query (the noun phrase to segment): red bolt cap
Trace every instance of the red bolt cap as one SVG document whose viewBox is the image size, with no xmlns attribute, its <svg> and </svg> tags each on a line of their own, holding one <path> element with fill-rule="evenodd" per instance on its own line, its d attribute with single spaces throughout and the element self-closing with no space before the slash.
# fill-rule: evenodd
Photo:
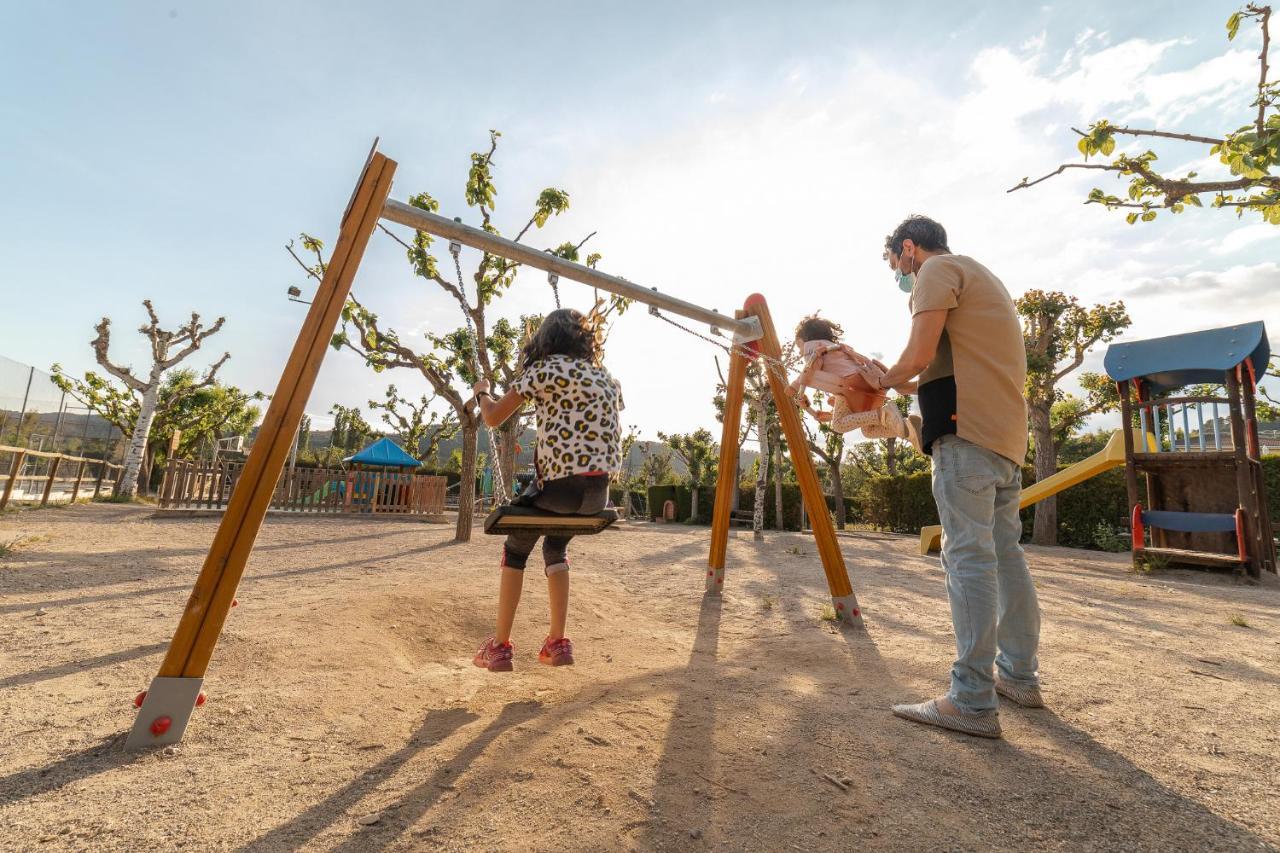
<svg viewBox="0 0 1280 853">
<path fill-rule="evenodd" d="M 150 729 L 153 735 L 158 736 L 162 735 L 168 731 L 172 724 L 172 719 L 168 716 L 163 716 L 154 720 L 151 725 Z"/>
<path fill-rule="evenodd" d="M 146 696 L 148 691 L 144 690 L 137 694 L 133 702 L 136 708 L 140 708 L 143 704 Z"/>
<path fill-rule="evenodd" d="M 233 600 L 231 606 L 233 608 L 238 606 L 238 598 L 233 598 Z"/>
<path fill-rule="evenodd" d="M 205 692 L 201 691 L 198 695 L 195 701 L 195 706 L 199 707 L 205 704 L 207 697 Z"/>
</svg>

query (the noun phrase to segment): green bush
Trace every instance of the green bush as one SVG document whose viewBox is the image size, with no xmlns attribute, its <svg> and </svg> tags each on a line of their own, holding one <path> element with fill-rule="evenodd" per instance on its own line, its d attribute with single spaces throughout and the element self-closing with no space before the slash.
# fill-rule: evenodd
<svg viewBox="0 0 1280 853">
<path fill-rule="evenodd" d="M 922 472 L 903 476 L 874 475 L 866 479 L 859 494 L 862 521 L 878 529 L 901 533 L 915 533 L 925 526 L 939 523 L 931 488 L 931 474 Z"/>
</svg>

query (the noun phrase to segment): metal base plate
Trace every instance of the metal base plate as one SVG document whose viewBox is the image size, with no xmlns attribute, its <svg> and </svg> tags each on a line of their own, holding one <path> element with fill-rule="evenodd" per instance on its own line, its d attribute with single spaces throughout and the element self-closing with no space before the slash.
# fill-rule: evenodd
<svg viewBox="0 0 1280 853">
<path fill-rule="evenodd" d="M 705 592 L 710 594 L 719 595 L 722 591 L 725 578 L 725 568 L 716 569 L 708 568 L 706 573 Z"/>
<path fill-rule="evenodd" d="M 845 624 L 856 627 L 864 627 L 864 623 L 861 610 L 859 606 L 855 595 L 851 594 L 841 597 L 831 597 L 839 621 Z"/>
<path fill-rule="evenodd" d="M 203 678 L 157 677 L 151 683 L 125 744 L 125 749 L 129 751 L 172 744 L 181 741 L 203 684 Z M 153 733 L 152 726 L 157 720 L 167 716 L 170 722 L 166 730 L 159 734 Z"/>
</svg>

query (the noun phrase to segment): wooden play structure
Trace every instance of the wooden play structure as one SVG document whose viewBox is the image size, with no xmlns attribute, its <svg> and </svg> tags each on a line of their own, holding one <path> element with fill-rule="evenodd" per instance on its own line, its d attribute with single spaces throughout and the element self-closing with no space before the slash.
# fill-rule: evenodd
<svg viewBox="0 0 1280 853">
<path fill-rule="evenodd" d="M 1091 456 L 1023 489 L 1020 502 L 1020 509 L 1024 509 L 1064 490 L 1102 473 L 1123 466 L 1126 461 L 1126 441 L 1118 429 L 1110 438 L 1104 448 Z M 930 525 L 921 529 L 919 553 L 925 555 L 941 548 L 942 526 Z M 1141 432 L 1135 432 L 1131 440 L 1137 446 L 1141 445 Z M 1154 448 L 1154 438 L 1147 435 L 1148 448 Z"/>
<path fill-rule="evenodd" d="M 1255 579 L 1264 571 L 1277 572 L 1274 536 L 1266 502 L 1255 401 L 1258 374 L 1267 366 L 1270 354 L 1264 323 L 1256 322 L 1110 346 L 1103 363 L 1110 378 L 1117 382 L 1124 422 L 1154 435 L 1154 444 L 1138 451 L 1130 437 L 1124 446 L 1134 561 L 1150 556 L 1174 563 L 1237 568 Z M 1223 388 L 1225 395 L 1178 395 L 1174 393 L 1194 384 Z M 1146 490 L 1140 490 L 1140 474 Z"/>
<path fill-rule="evenodd" d="M 140 710 L 125 745 L 129 750 L 180 741 L 195 707 L 203 701 L 202 682 L 290 450 L 298 425 L 370 237 L 381 218 L 450 240 L 455 259 L 461 246 L 467 246 L 547 272 L 552 284 L 563 278 L 649 305 L 651 315 L 729 351 L 731 359 L 720 456 L 720 471 L 734 471 L 747 365 L 757 358 L 764 364 L 789 447 L 807 447 L 798 411 L 786 392 L 787 378 L 780 345 L 764 298 L 753 294 L 732 317 L 628 281 L 389 198 L 397 163 L 374 150 L 370 153 L 342 219 L 332 256 L 277 386 L 257 438 L 228 501 L 213 541 L 158 673 L 140 701 Z M 861 624 L 861 615 L 813 464 L 807 454 L 795 453 L 793 460 L 836 612 L 844 623 Z M 705 590 L 715 596 L 723 587 L 734 483 L 732 477 L 721 477 L 717 487 Z M 663 315 L 663 311 L 707 325 L 711 335 L 692 330 Z"/>
</svg>

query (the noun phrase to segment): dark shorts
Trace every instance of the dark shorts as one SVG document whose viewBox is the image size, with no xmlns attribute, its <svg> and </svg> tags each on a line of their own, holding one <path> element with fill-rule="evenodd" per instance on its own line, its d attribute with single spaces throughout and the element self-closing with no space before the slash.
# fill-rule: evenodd
<svg viewBox="0 0 1280 853">
<path fill-rule="evenodd" d="M 546 481 L 541 491 L 532 501 L 533 506 L 553 513 L 575 515 L 596 513 L 604 509 L 608 502 L 609 477 L 605 475 L 575 475 L 569 477 Z M 504 547 L 503 566 L 523 571 L 540 534 L 529 532 L 516 532 L 508 535 Z M 550 569 L 561 570 L 567 568 L 567 547 L 572 536 L 549 535 L 544 537 L 542 548 L 545 566 Z"/>
</svg>

